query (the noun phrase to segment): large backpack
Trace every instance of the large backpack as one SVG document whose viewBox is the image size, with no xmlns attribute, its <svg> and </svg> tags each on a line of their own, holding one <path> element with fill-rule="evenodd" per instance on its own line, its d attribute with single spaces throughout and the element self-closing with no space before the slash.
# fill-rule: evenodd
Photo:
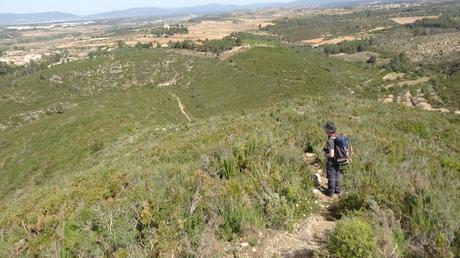
<svg viewBox="0 0 460 258">
<path fill-rule="evenodd" d="M 335 138 L 334 142 L 335 146 L 335 151 L 334 149 L 335 155 L 335 161 L 339 166 L 347 165 L 352 162 L 351 156 L 352 158 L 353 151 L 352 146 L 351 148 L 349 137 L 346 135 L 340 135 Z"/>
</svg>

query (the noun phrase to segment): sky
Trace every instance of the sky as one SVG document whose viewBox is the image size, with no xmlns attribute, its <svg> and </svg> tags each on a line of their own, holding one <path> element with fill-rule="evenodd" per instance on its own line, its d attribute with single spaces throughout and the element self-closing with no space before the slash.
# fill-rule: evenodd
<svg viewBox="0 0 460 258">
<path fill-rule="evenodd" d="M 289 0 L 187 0 L 171 0 L 167 1 L 163 0 L 0 0 L 0 13 L 27 13 L 38 12 L 57 11 L 71 13 L 81 15 L 85 15 L 108 11 L 126 9 L 136 7 L 176 7 L 200 5 L 212 3 L 229 4 L 246 4 L 272 2 L 289 2 Z"/>
</svg>

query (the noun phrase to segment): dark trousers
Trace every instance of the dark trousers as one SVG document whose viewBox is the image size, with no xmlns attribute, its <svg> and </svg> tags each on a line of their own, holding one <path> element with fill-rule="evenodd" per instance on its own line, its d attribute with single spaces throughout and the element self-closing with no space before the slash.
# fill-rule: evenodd
<svg viewBox="0 0 460 258">
<path fill-rule="evenodd" d="M 328 195 L 332 195 L 336 193 L 340 193 L 341 191 L 340 184 L 341 186 L 341 180 L 342 174 L 340 170 L 340 166 L 336 164 L 327 164 L 326 166 L 326 170 L 328 181 Z"/>
</svg>

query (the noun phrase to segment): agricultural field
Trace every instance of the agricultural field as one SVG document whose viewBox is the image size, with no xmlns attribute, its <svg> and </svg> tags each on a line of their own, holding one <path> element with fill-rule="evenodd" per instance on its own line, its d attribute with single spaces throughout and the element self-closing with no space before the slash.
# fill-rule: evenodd
<svg viewBox="0 0 460 258">
<path fill-rule="evenodd" d="M 189 18 L 178 17 L 165 21 L 124 19 L 73 25 L 20 30 L 2 29 L 0 33 L 0 60 L 18 60 L 17 65 L 0 61 L 0 257 L 351 257 L 457 257 L 460 253 L 460 63 L 457 24 L 459 20 L 456 3 L 415 5 L 409 3 L 338 8 L 274 8 Z M 341 133 L 349 134 L 354 151 L 353 161 L 344 171 L 341 196 L 330 198 L 323 194 L 327 182 L 323 149 L 326 138 L 322 127 L 326 121 L 334 121 Z M 25 55 L 43 55 L 34 61 L 26 60 Z"/>
</svg>

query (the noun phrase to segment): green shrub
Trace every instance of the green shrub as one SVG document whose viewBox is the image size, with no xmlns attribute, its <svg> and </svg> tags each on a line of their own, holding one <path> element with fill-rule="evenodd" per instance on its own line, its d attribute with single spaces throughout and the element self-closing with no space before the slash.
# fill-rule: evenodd
<svg viewBox="0 0 460 258">
<path fill-rule="evenodd" d="M 285 197 L 275 193 L 268 196 L 266 202 L 265 209 L 265 213 L 272 228 L 282 228 L 291 225 L 294 216 L 293 211 L 289 205 Z"/>
<path fill-rule="evenodd" d="M 238 204 L 234 203 L 230 203 L 225 207 L 221 210 L 221 215 L 224 221 L 224 223 L 220 226 L 221 234 L 223 238 L 229 241 L 233 240 L 235 236 L 240 236 L 243 231 L 242 227 L 243 213 L 243 208 Z"/>
<path fill-rule="evenodd" d="M 226 159 L 219 159 L 219 176 L 224 179 L 228 179 L 232 177 L 237 175 L 239 171 L 238 167 L 238 163 L 237 160 L 232 157 L 230 157 Z"/>
<path fill-rule="evenodd" d="M 455 233 L 455 235 L 454 240 L 452 246 L 453 244 L 453 250 L 455 257 L 460 257 L 460 228 L 458 228 Z"/>
<path fill-rule="evenodd" d="M 346 214 L 353 211 L 359 210 L 365 207 L 365 199 L 358 193 L 349 193 L 345 198 L 341 199 L 340 200 L 335 207 L 338 213 L 337 216 L 344 214 Z"/>
<path fill-rule="evenodd" d="M 97 140 L 89 146 L 89 149 L 91 153 L 95 153 L 103 149 L 104 145 L 103 141 Z"/>
<path fill-rule="evenodd" d="M 353 218 L 351 219 L 346 219 L 338 223 L 335 230 L 328 241 L 327 248 L 332 257 L 338 258 L 361 257 L 374 257 L 377 248 L 376 243 L 373 237 L 373 231 L 370 225 L 366 222 L 357 218 Z"/>
</svg>

